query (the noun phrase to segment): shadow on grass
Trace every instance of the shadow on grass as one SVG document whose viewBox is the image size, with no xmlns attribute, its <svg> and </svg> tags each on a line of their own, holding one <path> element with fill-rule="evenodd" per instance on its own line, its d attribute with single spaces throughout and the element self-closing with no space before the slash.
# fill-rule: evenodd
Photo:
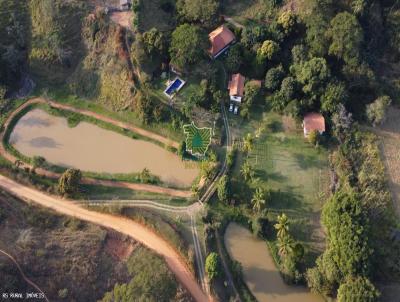
<svg viewBox="0 0 400 302">
<path fill-rule="evenodd" d="M 284 182 L 288 180 L 288 178 L 281 173 L 279 172 L 269 172 L 265 170 L 260 169 L 256 169 L 258 170 L 255 170 L 255 176 L 264 180 L 270 180 L 278 182 Z"/>
<path fill-rule="evenodd" d="M 322 164 L 321 163 L 316 156 L 312 155 L 307 155 L 300 153 L 294 153 L 292 157 L 296 160 L 297 164 L 301 169 L 306 170 L 312 168 L 322 168 Z"/>
<path fill-rule="evenodd" d="M 296 209 L 299 207 L 296 205 L 302 204 L 302 201 L 299 195 L 291 191 L 283 191 L 277 190 L 279 191 L 273 191 L 271 192 L 271 196 L 270 207 L 276 210 L 292 208 L 291 209 L 297 208 Z"/>
</svg>

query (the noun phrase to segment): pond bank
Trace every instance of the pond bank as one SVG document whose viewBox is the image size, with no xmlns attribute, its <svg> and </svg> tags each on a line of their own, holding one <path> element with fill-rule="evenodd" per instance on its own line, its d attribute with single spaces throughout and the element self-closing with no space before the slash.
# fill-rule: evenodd
<svg viewBox="0 0 400 302">
<path fill-rule="evenodd" d="M 241 263 L 243 268 L 243 272 L 244 280 L 252 293 L 258 301 L 263 302 L 320 302 L 324 302 L 323 298 L 317 295 L 310 293 L 306 288 L 298 286 L 290 286 L 285 284 L 275 264 L 268 248 L 265 242 L 254 237 L 252 233 L 245 228 L 235 223 L 230 223 L 227 228 L 224 238 L 226 248 L 231 258 Z"/>
<path fill-rule="evenodd" d="M 112 131 L 103 129 L 95 125 L 85 122 L 81 122 L 74 128 L 69 127 L 66 118 L 53 116 L 40 109 L 34 109 L 24 115 L 16 124 L 10 137 L 10 143 L 22 154 L 29 157 L 42 156 L 50 163 L 64 167 L 71 167 L 90 172 L 116 174 L 140 173 L 146 167 L 151 173 L 159 177 L 166 184 L 179 187 L 189 187 L 198 174 L 198 169 L 188 169 L 178 156 L 155 144 L 138 139 L 132 139 Z"/>
</svg>

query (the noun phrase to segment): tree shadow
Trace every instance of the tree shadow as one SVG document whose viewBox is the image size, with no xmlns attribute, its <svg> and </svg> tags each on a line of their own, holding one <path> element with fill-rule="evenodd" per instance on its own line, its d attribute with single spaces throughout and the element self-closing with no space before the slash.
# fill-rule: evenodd
<svg viewBox="0 0 400 302">
<path fill-rule="evenodd" d="M 300 153 L 294 153 L 293 156 L 297 164 L 302 170 L 306 170 L 312 168 L 319 168 L 321 167 L 321 163 L 320 162 L 315 156 L 311 155 L 307 155 Z"/>
<path fill-rule="evenodd" d="M 283 125 L 281 121 L 274 120 L 274 121 L 269 122 L 267 126 L 271 131 L 271 132 L 275 133 L 279 132 L 283 132 L 284 128 L 283 130 Z"/>
</svg>

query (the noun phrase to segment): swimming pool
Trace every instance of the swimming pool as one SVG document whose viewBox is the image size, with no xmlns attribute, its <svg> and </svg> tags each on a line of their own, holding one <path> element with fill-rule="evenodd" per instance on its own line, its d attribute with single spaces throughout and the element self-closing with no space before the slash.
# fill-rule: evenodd
<svg viewBox="0 0 400 302">
<path fill-rule="evenodd" d="M 169 86 L 168 86 L 164 92 L 168 97 L 172 97 L 173 94 L 178 91 L 183 87 L 185 83 L 186 82 L 179 78 L 175 78 L 175 80 L 171 82 Z"/>
</svg>

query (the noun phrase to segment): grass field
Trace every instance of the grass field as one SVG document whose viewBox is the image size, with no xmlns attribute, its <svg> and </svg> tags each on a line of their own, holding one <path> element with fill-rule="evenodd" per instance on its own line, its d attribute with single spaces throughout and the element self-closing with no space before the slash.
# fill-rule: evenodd
<svg viewBox="0 0 400 302">
<path fill-rule="evenodd" d="M 275 219 L 277 215 L 283 212 L 287 214 L 291 220 L 291 232 L 295 238 L 304 244 L 310 257 L 314 258 L 324 247 L 324 235 L 320 226 L 320 212 L 324 201 L 328 195 L 328 183 L 329 179 L 327 151 L 322 148 L 314 148 L 304 139 L 301 129 L 292 121 L 274 113 L 266 113 L 251 122 L 233 125 L 236 138 L 240 140 L 240 136 L 249 133 L 257 133 L 253 149 L 248 155 L 240 152 L 237 163 L 234 168 L 232 185 L 234 193 L 234 198 L 240 201 L 244 199 L 249 202 L 255 188 L 260 186 L 267 190 L 271 190 L 271 196 L 267 204 L 270 218 Z M 255 169 L 255 176 L 258 180 L 245 184 L 240 172 L 241 165 L 247 159 Z M 235 117 L 230 120 L 240 118 Z"/>
</svg>

